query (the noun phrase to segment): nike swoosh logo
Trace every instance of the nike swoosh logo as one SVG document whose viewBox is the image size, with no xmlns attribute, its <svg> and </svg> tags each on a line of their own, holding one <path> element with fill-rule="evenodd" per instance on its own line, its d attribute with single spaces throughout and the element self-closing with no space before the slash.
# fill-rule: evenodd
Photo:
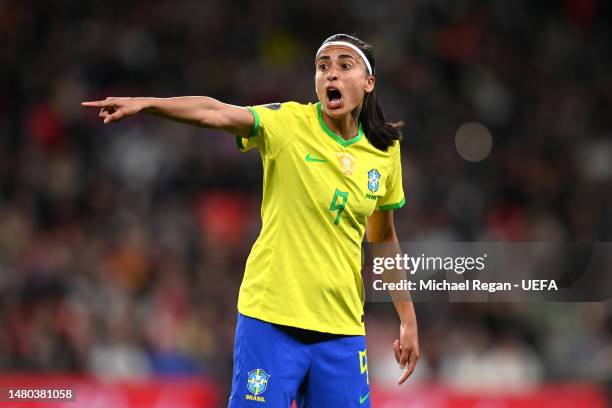
<svg viewBox="0 0 612 408">
<path fill-rule="evenodd" d="M 314 157 L 313 158 L 309 152 L 305 157 L 305 160 L 308 162 L 315 162 L 322 163 L 327 162 L 327 160 Z"/>
<path fill-rule="evenodd" d="M 369 397 L 370 396 L 370 392 L 369 392 L 364 396 L 360 396 L 359 401 L 360 405 L 364 403 Z"/>
</svg>

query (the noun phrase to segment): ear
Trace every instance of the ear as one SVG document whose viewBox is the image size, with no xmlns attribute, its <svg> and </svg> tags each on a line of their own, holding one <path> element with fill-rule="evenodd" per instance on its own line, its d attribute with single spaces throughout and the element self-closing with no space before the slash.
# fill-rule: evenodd
<svg viewBox="0 0 612 408">
<path fill-rule="evenodd" d="M 375 86 L 375 77 L 371 75 L 368 75 L 367 80 L 366 78 L 365 92 L 368 93 L 372 92 L 374 90 Z"/>
</svg>

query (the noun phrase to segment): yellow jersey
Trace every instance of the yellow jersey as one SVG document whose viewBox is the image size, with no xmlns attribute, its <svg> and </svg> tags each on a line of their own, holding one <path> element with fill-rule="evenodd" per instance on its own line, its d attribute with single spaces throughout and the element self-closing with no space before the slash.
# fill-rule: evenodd
<svg viewBox="0 0 612 408">
<path fill-rule="evenodd" d="M 364 292 L 361 274 L 361 247 L 368 217 L 376 210 L 393 210 L 404 205 L 399 141 L 384 152 L 371 145 L 360 126 L 357 136 L 347 140 L 331 131 L 323 120 L 320 104 L 287 102 L 248 107 L 254 117 L 254 126 L 248 138 L 235 137 L 241 152 L 258 147 L 263 163 L 262 229 L 249 255 L 239 294 L 238 309 L 242 314 L 272 323 L 334 334 L 365 335 L 363 312 Z"/>
</svg>

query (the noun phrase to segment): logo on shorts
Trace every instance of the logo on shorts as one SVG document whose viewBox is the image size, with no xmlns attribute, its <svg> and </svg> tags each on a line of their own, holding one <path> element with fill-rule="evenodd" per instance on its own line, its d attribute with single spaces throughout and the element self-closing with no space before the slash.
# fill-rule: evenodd
<svg viewBox="0 0 612 408">
<path fill-rule="evenodd" d="M 252 400 L 261 402 L 265 402 L 265 398 L 259 395 L 266 391 L 270 375 L 261 369 L 256 369 L 247 373 L 248 374 L 247 389 L 254 395 L 247 394 L 245 399 Z"/>
<path fill-rule="evenodd" d="M 374 193 L 378 190 L 379 186 L 380 174 L 378 170 L 376 169 L 371 169 L 368 173 L 368 189 L 373 193 Z"/>
</svg>

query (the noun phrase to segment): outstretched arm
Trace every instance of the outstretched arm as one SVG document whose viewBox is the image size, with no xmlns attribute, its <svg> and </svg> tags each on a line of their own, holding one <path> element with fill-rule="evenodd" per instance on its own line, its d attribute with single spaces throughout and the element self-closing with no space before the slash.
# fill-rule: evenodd
<svg viewBox="0 0 612 408">
<path fill-rule="evenodd" d="M 135 98 L 129 97 L 110 97 L 100 101 L 81 102 L 81 106 L 100 108 L 99 117 L 103 119 L 105 124 L 117 122 L 124 118 L 135 115 L 141 112 L 192 125 L 223 130 L 238 136 L 248 137 L 254 123 L 253 115 L 244 107 L 227 104 L 209 97 L 199 96 L 186 96 L 182 97 L 164 98 L 140 97 Z"/>
<path fill-rule="evenodd" d="M 400 385 L 405 382 L 414 370 L 419 356 L 417 321 L 412 301 L 409 300 L 409 293 L 399 295 L 391 293 L 392 299 L 400 320 L 400 337 L 394 341 L 393 348 L 396 360 L 399 364 L 401 369 L 406 369 L 398 381 Z M 399 244 L 395 231 L 393 216 L 393 211 L 376 211 L 368 218 L 366 234 L 368 242 L 375 243 L 384 243 L 394 248 L 385 248 L 386 251 L 390 250 L 394 254 L 400 252 Z M 397 279 L 396 275 L 393 279 Z"/>
</svg>

